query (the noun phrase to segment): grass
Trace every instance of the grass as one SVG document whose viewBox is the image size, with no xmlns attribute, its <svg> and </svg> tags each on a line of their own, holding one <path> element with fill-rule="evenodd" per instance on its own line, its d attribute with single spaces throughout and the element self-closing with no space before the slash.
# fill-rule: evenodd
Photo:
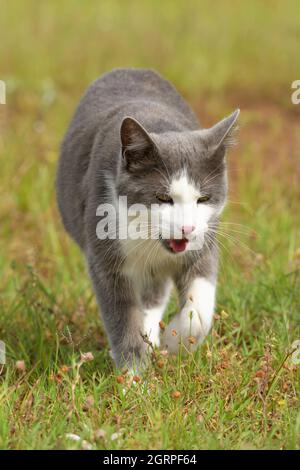
<svg viewBox="0 0 300 470">
<path fill-rule="evenodd" d="M 1 155 L 0 194 L 1 241 L 0 250 L 0 338 L 6 342 L 7 362 L 0 370 L 0 448 L 7 449 L 107 448 L 112 449 L 175 449 L 300 448 L 300 367 L 293 364 L 288 354 L 294 341 L 300 338 L 299 165 L 299 109 L 290 102 L 290 85 L 299 71 L 299 22 L 296 1 L 270 3 L 254 1 L 246 7 L 244 2 L 215 2 L 213 13 L 209 2 L 131 2 L 125 5 L 112 1 L 81 3 L 64 0 L 49 2 L 10 2 L 1 13 L 0 78 L 8 84 L 7 104 L 0 107 L 0 151 Z M 55 205 L 54 178 L 59 143 L 79 97 L 90 81 L 107 69 L 124 65 L 153 67 L 172 80 L 191 102 L 206 126 L 238 106 L 242 108 L 240 146 L 229 156 L 230 200 L 223 219 L 246 225 L 249 236 L 230 232 L 240 240 L 219 240 L 223 245 L 216 318 L 212 333 L 197 354 L 172 358 L 157 352 L 147 373 L 136 386 L 131 386 L 127 377 L 118 377 L 109 357 L 107 343 L 81 255 L 63 231 Z M 80 363 L 82 352 L 92 352 L 93 360 Z M 167 317 L 177 311 L 174 299 L 169 306 Z M 70 432 L 82 439 L 76 442 L 66 436 Z"/>
</svg>

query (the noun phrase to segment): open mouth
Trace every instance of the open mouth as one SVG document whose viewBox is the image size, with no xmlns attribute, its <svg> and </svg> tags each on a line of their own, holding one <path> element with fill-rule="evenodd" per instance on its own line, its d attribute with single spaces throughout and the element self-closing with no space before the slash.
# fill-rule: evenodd
<svg viewBox="0 0 300 470">
<path fill-rule="evenodd" d="M 188 242 L 188 240 L 184 238 L 182 239 L 174 239 L 166 240 L 166 243 L 168 247 L 172 252 L 177 253 L 184 252 L 186 249 Z"/>
</svg>

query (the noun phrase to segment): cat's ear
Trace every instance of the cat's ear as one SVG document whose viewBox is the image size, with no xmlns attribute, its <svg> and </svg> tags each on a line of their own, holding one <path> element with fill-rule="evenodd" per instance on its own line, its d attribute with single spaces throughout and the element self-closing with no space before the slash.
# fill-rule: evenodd
<svg viewBox="0 0 300 470">
<path fill-rule="evenodd" d="M 128 168 L 131 169 L 142 166 L 151 161 L 151 158 L 156 148 L 154 143 L 149 134 L 139 122 L 133 118 L 128 116 L 123 119 L 121 126 L 120 133 L 122 149 L 122 156 L 125 161 Z"/>
<path fill-rule="evenodd" d="M 220 121 L 212 127 L 208 129 L 204 129 L 200 131 L 202 141 L 204 142 L 210 152 L 215 153 L 219 149 L 226 150 L 236 144 L 235 136 L 234 135 L 237 128 L 237 120 L 240 113 L 240 109 L 236 109 L 232 114 Z"/>
</svg>

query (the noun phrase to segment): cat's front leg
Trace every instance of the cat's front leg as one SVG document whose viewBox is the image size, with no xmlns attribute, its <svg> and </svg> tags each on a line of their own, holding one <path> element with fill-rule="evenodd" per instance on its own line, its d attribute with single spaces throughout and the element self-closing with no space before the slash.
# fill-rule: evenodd
<svg viewBox="0 0 300 470">
<path fill-rule="evenodd" d="M 133 287 L 129 279 L 124 275 L 120 273 L 111 274 L 109 270 L 104 270 L 100 263 L 95 261 L 95 256 L 92 260 L 88 260 L 89 269 L 105 328 L 109 341 L 111 349 L 111 354 L 118 368 L 127 367 L 134 373 L 139 372 L 144 361 L 147 345 L 143 339 L 143 314 L 137 301 Z"/>
<path fill-rule="evenodd" d="M 190 350 L 195 350 L 208 334 L 212 324 L 214 310 L 216 285 L 214 280 L 203 277 L 196 277 L 188 283 L 181 292 L 181 303 L 182 307 L 180 312 L 174 317 L 166 328 L 163 337 L 163 345 L 172 353 L 178 352 L 181 343 L 184 349 Z"/>
<path fill-rule="evenodd" d="M 148 282 L 147 286 L 142 290 L 142 303 L 144 314 L 144 331 L 153 347 L 159 347 L 160 343 L 160 323 L 169 300 L 172 284 L 169 280 L 158 279 L 157 281 Z"/>
</svg>

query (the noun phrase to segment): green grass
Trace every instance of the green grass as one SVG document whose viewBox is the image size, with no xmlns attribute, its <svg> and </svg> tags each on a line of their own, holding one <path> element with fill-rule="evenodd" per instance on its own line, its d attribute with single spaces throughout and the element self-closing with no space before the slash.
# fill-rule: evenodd
<svg viewBox="0 0 300 470">
<path fill-rule="evenodd" d="M 49 2 L 9 2 L 1 12 L 0 79 L 7 81 L 7 104 L 0 107 L 0 209 L 1 231 L 0 258 L 0 337 L 7 345 L 7 363 L 0 371 L 0 448 L 20 449 L 94 448 L 125 449 L 154 448 L 175 449 L 300 448 L 300 366 L 293 366 L 290 355 L 282 365 L 294 341 L 300 338 L 300 268 L 299 109 L 290 102 L 290 83 L 296 79 L 300 64 L 298 2 L 243 2 L 200 1 L 128 2 L 107 1 L 83 3 L 65 0 Z M 211 124 L 239 105 L 242 109 L 240 144 L 229 156 L 230 200 L 223 220 L 242 224 L 248 228 L 249 236 L 230 231 L 235 240 L 220 240 L 223 244 L 216 317 L 212 333 L 196 354 L 172 358 L 156 352 L 149 369 L 136 386 L 130 386 L 127 376 L 120 385 L 108 353 L 107 343 L 81 255 L 63 231 L 55 204 L 54 179 L 59 144 L 78 99 L 91 80 L 112 67 L 129 65 L 154 67 L 174 82 L 193 105 L 205 125 Z M 81 352 L 93 352 L 94 359 L 79 366 Z M 83 439 L 77 443 L 65 436 L 73 432 Z M 174 299 L 168 308 L 168 316 L 177 311 Z M 15 361 L 25 361 L 26 371 L 19 370 Z"/>
</svg>

